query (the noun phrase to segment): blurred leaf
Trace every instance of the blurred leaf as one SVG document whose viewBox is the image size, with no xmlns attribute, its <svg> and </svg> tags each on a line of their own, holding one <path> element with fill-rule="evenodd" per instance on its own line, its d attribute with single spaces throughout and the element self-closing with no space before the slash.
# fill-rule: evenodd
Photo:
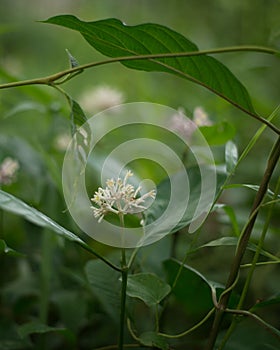
<svg viewBox="0 0 280 350">
<path fill-rule="evenodd" d="M 189 317 L 205 314 L 213 307 L 211 288 L 212 284 L 200 273 L 194 269 L 187 265 L 183 265 L 179 262 L 172 259 L 170 259 L 164 262 L 164 266 L 167 276 L 170 285 L 172 286 L 177 277 L 178 272 L 182 265 L 182 270 L 175 286 L 172 290 L 172 292 L 180 303 L 185 306 Z"/>
<path fill-rule="evenodd" d="M 91 260 L 86 264 L 85 269 L 86 275 L 89 282 L 92 290 L 96 297 L 102 305 L 104 309 L 113 319 L 117 323 L 119 320 L 120 304 L 121 286 L 120 277 L 120 273 L 112 269 L 99 260 Z"/>
<path fill-rule="evenodd" d="M 215 145 L 222 145 L 234 137 L 235 133 L 235 130 L 233 126 L 229 123 L 225 121 L 223 121 L 210 126 L 203 126 L 199 127 L 199 132 L 201 132 L 205 138 L 208 144 L 212 146 Z M 193 136 L 195 137 L 195 131 Z"/>
<path fill-rule="evenodd" d="M 146 332 L 142 334 L 141 334 L 139 338 L 140 343 L 143 345 L 154 348 L 154 347 L 157 348 L 165 350 L 167 350 L 170 348 L 166 338 L 165 338 L 154 332 Z"/>
<path fill-rule="evenodd" d="M 226 177 L 225 173 L 216 172 L 216 169 L 206 166 L 196 166 L 187 169 L 190 191 L 187 208 L 182 218 L 174 228 L 172 228 L 171 233 L 180 230 L 192 222 L 199 203 L 201 214 L 204 210 L 209 212 L 209 201 L 205 200 L 205 204 L 201 202 L 201 188 L 202 178 L 201 172 L 202 168 L 205 173 L 214 172 L 214 176 L 216 176 L 216 194 L 224 184 Z M 157 186 L 157 195 L 153 204 L 146 212 L 146 223 L 148 224 L 154 221 L 161 216 L 169 205 L 170 197 L 170 181 L 168 177 Z M 180 178 L 184 174 L 180 172 L 173 175 L 175 181 L 182 182 Z M 204 198 L 208 198 L 208 191 L 210 196 L 212 193 L 213 187 L 208 187 L 206 192 L 203 192 Z M 161 231 L 169 229 L 161 226 Z"/>
<path fill-rule="evenodd" d="M 226 185 L 225 188 L 248 188 L 253 190 L 257 192 L 259 190 L 259 186 L 258 185 L 244 184 L 229 184 L 231 185 Z M 272 190 L 268 189 L 267 191 L 267 195 L 271 198 L 275 199 L 275 194 Z M 280 198 L 280 195 L 278 195 L 277 198 Z"/>
<path fill-rule="evenodd" d="M 36 111 L 42 113 L 46 113 L 47 111 L 46 107 L 44 105 L 37 102 L 27 101 L 23 102 L 22 102 L 11 109 L 4 115 L 4 118 L 8 118 L 20 113 L 28 111 Z"/>
<path fill-rule="evenodd" d="M 216 240 L 211 241 L 197 248 L 198 249 L 200 249 L 206 247 L 210 247 L 229 246 L 237 246 L 239 239 L 236 237 L 223 237 Z M 266 251 L 262 249 L 260 250 L 260 254 L 269 258 L 273 258 L 273 260 L 278 261 L 280 260 L 279 258 Z M 247 246 L 247 249 L 255 252 L 258 248 L 257 245 L 253 244 L 254 243 L 249 242 Z"/>
<path fill-rule="evenodd" d="M 6 320 L 5 319 L 3 315 L 1 315 L 0 322 L 0 350 L 20 350 L 20 349 L 24 350 L 31 349 L 33 348 L 31 343 L 29 339 L 28 338 L 24 339 L 19 335 L 18 326 L 10 321 Z"/>
<path fill-rule="evenodd" d="M 1 254 L 2 253 L 7 254 L 7 255 L 23 257 L 24 255 L 14 250 L 7 246 L 6 242 L 5 241 L 1 239 L 0 242 L 0 256 Z"/>
<path fill-rule="evenodd" d="M 198 47 L 193 43 L 180 34 L 164 26 L 150 23 L 133 26 L 128 26 L 116 19 L 109 19 L 93 22 L 84 22 L 71 15 L 62 15 L 50 18 L 44 22 L 55 24 L 75 30 L 80 32 L 90 45 L 103 54 L 110 57 L 131 56 L 147 54 L 165 53 L 186 52 L 199 51 Z M 203 86 L 209 89 L 233 104 L 238 104 L 246 110 L 255 113 L 250 98 L 246 89 L 229 70 L 228 68 L 212 57 L 205 55 L 200 56 L 168 58 L 161 58 L 146 60 L 123 61 L 122 64 L 128 67 L 140 70 L 168 72 L 190 80 Z"/>
<path fill-rule="evenodd" d="M 0 208 L 7 211 L 11 212 L 24 218 L 28 221 L 32 223 L 41 227 L 45 227 L 55 232 L 64 238 L 71 241 L 82 244 L 83 245 L 87 245 L 79 237 L 70 231 L 61 226 L 50 218 L 41 212 L 30 206 L 24 202 L 10 194 L 1 190 L 0 191 Z"/>
<path fill-rule="evenodd" d="M 258 309 L 260 309 L 268 306 L 280 304 L 280 295 L 279 295 L 272 297 L 268 299 L 261 301 L 255 304 L 250 310 L 252 312 Z"/>
<path fill-rule="evenodd" d="M 172 245 L 172 236 L 168 235 L 155 243 L 141 248 L 137 255 L 137 262 L 139 263 L 142 272 L 151 272 L 155 274 L 160 277 L 164 277 L 162 266 L 162 262 L 170 257 L 170 253 Z"/>
<path fill-rule="evenodd" d="M 227 215 L 230 220 L 230 221 L 232 225 L 233 231 L 236 236 L 239 237 L 240 233 L 240 232 L 237 219 L 235 213 L 234 209 L 231 206 L 223 204 L 215 204 L 213 209 L 215 210 L 220 209 L 224 210 L 224 211 Z"/>
<path fill-rule="evenodd" d="M 154 305 L 158 304 L 168 295 L 171 290 L 170 286 L 160 279 L 154 274 L 148 273 L 138 273 L 140 274 L 129 275 L 127 283 L 127 294 L 131 297 L 139 298 L 150 307 Z"/>
<path fill-rule="evenodd" d="M 226 145 L 225 153 L 226 167 L 228 173 L 231 173 L 234 169 L 237 163 L 238 159 L 238 152 L 237 147 L 232 141 L 228 141 Z"/>
<path fill-rule="evenodd" d="M 21 337 L 24 338 L 31 334 L 37 333 L 44 334 L 42 333 L 47 333 L 57 331 L 61 332 L 62 331 L 66 331 L 66 329 L 65 328 L 61 328 L 51 327 L 44 324 L 42 324 L 36 321 L 32 321 L 34 322 L 29 322 L 22 325 L 18 327 L 18 331 Z"/>
<path fill-rule="evenodd" d="M 224 350 L 246 350 L 250 349 L 255 350 L 279 350 L 280 347 L 280 332 L 269 324 L 268 323 L 266 328 L 263 327 L 251 319 L 247 318 L 240 322 L 238 324 L 235 330 L 229 339 L 224 347 Z M 271 331 L 275 332 L 275 334 L 279 334 L 278 337 L 273 335 L 272 335 Z"/>
<path fill-rule="evenodd" d="M 58 307 L 61 319 L 63 323 L 67 328 L 76 333 L 85 323 L 87 307 L 86 306 L 86 299 L 82 297 L 78 291 L 68 290 L 58 291 L 53 297 L 53 300 Z"/>
</svg>

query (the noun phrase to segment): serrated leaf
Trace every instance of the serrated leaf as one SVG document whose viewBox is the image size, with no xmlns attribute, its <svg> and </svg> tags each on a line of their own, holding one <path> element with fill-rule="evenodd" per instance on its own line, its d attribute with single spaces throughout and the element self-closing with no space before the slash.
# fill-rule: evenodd
<svg viewBox="0 0 280 350">
<path fill-rule="evenodd" d="M 152 306 L 160 303 L 171 291 L 171 287 L 166 283 L 160 279 L 154 274 L 150 273 L 138 273 L 140 274 L 129 275 L 127 283 L 127 294 L 131 297 L 139 298 L 140 299 L 149 306 Z"/>
<path fill-rule="evenodd" d="M 30 206 L 24 202 L 10 194 L 1 190 L 0 191 L 0 207 L 4 210 L 15 214 L 24 218 L 28 221 L 32 223 L 41 227 L 49 228 L 51 230 L 55 232 L 64 238 L 69 240 L 80 244 L 85 246 L 87 244 L 82 241 L 79 237 L 70 231 L 63 227 L 41 212 L 34 208 Z"/>
<path fill-rule="evenodd" d="M 142 334 L 141 334 L 139 338 L 140 343 L 143 345 L 151 347 L 155 347 L 163 350 L 167 350 L 170 348 L 168 343 L 166 339 L 162 336 L 154 332 L 146 332 Z"/>
<path fill-rule="evenodd" d="M 150 23 L 133 26 L 127 26 L 117 19 L 107 19 L 94 22 L 84 22 L 71 15 L 60 15 L 48 19 L 44 23 L 51 23 L 72 29 L 80 32 L 90 45 L 103 54 L 110 57 L 133 56 L 137 55 L 167 53 L 191 52 L 199 50 L 197 46 L 182 35 L 173 30 L 161 25 Z M 214 58 L 206 55 L 188 57 L 169 57 L 144 60 L 138 60 L 122 61 L 121 63 L 126 66 L 138 70 L 166 72 L 177 75 L 190 80 L 207 88 L 231 103 L 240 105 L 244 109 L 254 113 L 254 110 L 247 90 L 231 72 L 228 68 Z"/>
<path fill-rule="evenodd" d="M 237 163 L 238 159 L 238 153 L 237 146 L 232 141 L 228 141 L 226 145 L 225 152 L 226 168 L 228 173 L 231 173 L 234 169 Z"/>
</svg>

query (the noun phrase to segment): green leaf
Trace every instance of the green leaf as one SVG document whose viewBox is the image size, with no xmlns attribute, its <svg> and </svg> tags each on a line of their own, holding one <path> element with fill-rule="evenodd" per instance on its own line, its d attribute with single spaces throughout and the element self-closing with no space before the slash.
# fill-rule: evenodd
<svg viewBox="0 0 280 350">
<path fill-rule="evenodd" d="M 72 29 L 80 32 L 90 45 L 103 54 L 110 57 L 132 56 L 149 54 L 191 52 L 199 50 L 197 46 L 182 35 L 164 26 L 156 24 L 150 23 L 133 26 L 128 26 L 116 19 L 109 19 L 92 22 L 84 22 L 71 15 L 60 15 L 48 19 L 44 23 L 51 23 Z M 254 113 L 254 110 L 250 98 L 246 89 L 231 72 L 230 70 L 214 58 L 206 55 L 188 57 L 169 57 L 145 60 L 138 60 L 122 61 L 123 65 L 138 70 L 167 72 L 188 79 L 205 87 L 222 97 L 231 103 L 240 105 L 244 109 Z"/>
<path fill-rule="evenodd" d="M 87 120 L 87 118 L 84 112 L 78 103 L 73 99 L 69 96 L 69 97 L 71 101 L 71 120 L 77 125 L 83 125 Z"/>
<path fill-rule="evenodd" d="M 231 173 L 234 169 L 237 163 L 238 159 L 238 152 L 237 147 L 232 141 L 228 141 L 230 142 L 227 142 L 225 151 L 226 167 L 228 173 Z"/>
<path fill-rule="evenodd" d="M 155 347 L 163 350 L 167 350 L 169 349 L 169 345 L 166 339 L 162 336 L 154 332 L 146 332 L 142 334 L 141 334 L 139 338 L 140 343 L 143 345 L 150 347 Z"/>
<path fill-rule="evenodd" d="M 198 249 L 200 249 L 206 247 L 210 247 L 229 246 L 237 246 L 238 242 L 239 239 L 236 237 L 223 237 L 216 240 L 211 241 L 197 248 Z M 270 253 L 262 249 L 260 250 L 260 254 L 271 259 L 271 258 L 276 261 L 280 261 L 278 260 L 280 259 Z M 249 242 L 247 246 L 247 249 L 255 252 L 258 248 L 257 245 L 253 244 L 254 243 Z"/>
<path fill-rule="evenodd" d="M 7 255 L 23 257 L 24 255 L 18 252 L 7 246 L 6 242 L 5 241 L 1 239 L 0 242 L 0 256 L 1 254 L 2 253 L 7 254 Z"/>
<path fill-rule="evenodd" d="M 234 234 L 238 237 L 239 237 L 240 233 L 240 231 L 237 219 L 235 213 L 234 209 L 231 206 L 218 203 L 220 204 L 215 204 L 213 209 L 216 210 L 222 209 L 227 215 L 231 222 Z"/>
<path fill-rule="evenodd" d="M 8 118 L 16 115 L 20 113 L 26 112 L 33 111 L 39 112 L 40 114 L 48 112 L 45 106 L 43 104 L 35 102 L 29 101 L 25 101 L 18 104 L 14 107 L 9 110 L 4 116 L 3 118 Z"/>
<path fill-rule="evenodd" d="M 129 275 L 127 283 L 127 294 L 131 297 L 139 298 L 150 307 L 154 305 L 158 304 L 169 294 L 171 290 L 170 286 L 160 279 L 154 274 L 148 273 L 138 273 L 140 274 Z"/>
<path fill-rule="evenodd" d="M 250 310 L 252 312 L 259 309 L 269 306 L 273 306 L 279 304 L 280 304 L 280 294 L 278 294 L 278 295 L 265 300 L 259 302 L 254 305 Z"/>
<path fill-rule="evenodd" d="M 1 190 L 0 191 L 0 206 L 3 210 L 11 212 L 26 219 L 28 221 L 38 226 L 48 228 L 53 231 L 60 235 L 64 238 L 71 241 L 78 243 L 85 246 L 87 244 L 82 241 L 79 237 L 70 231 L 61 226 L 50 218 L 41 212 L 30 206 L 24 202 L 10 194 Z"/>
<path fill-rule="evenodd" d="M 120 277 L 120 273 L 112 269 L 99 260 L 91 260 L 85 265 L 85 270 L 87 278 L 91 286 L 92 291 L 96 297 L 102 305 L 104 309 L 112 318 L 117 323 L 119 320 L 120 304 L 121 286 Z"/>
<path fill-rule="evenodd" d="M 264 322 L 263 327 L 254 320 L 249 318 L 245 318 L 242 322 L 239 322 L 236 328 L 224 347 L 224 350 L 246 350 L 250 349 L 259 350 L 279 350 L 280 346 L 280 332 L 275 328 L 269 324 Z"/>
<path fill-rule="evenodd" d="M 258 191 L 260 186 L 259 185 L 243 184 L 230 184 L 225 186 L 225 188 L 229 189 L 230 188 L 248 188 L 253 190 L 257 192 Z M 272 190 L 268 189 L 266 195 L 267 193 L 267 196 L 273 199 L 275 199 L 275 194 Z M 277 198 L 280 198 L 280 195 L 278 195 Z"/>
<path fill-rule="evenodd" d="M 37 333 L 42 334 L 56 331 L 63 332 L 67 330 L 65 328 L 61 328 L 51 327 L 44 324 L 42 324 L 38 322 L 28 322 L 18 327 L 18 331 L 21 337 L 24 338 L 31 334 Z"/>
<path fill-rule="evenodd" d="M 196 166 L 187 169 L 189 184 L 190 192 L 189 196 L 188 205 L 184 214 L 182 218 L 178 223 L 171 231 L 171 233 L 179 230 L 190 224 L 194 220 L 194 216 L 200 200 L 201 200 L 201 188 L 202 178 L 201 173 L 203 172 L 205 174 L 216 170 L 212 168 L 207 166 Z M 160 183 L 157 187 L 157 195 L 155 200 L 153 204 L 146 212 L 146 223 L 150 224 L 149 223 L 154 221 L 161 216 L 168 206 L 170 198 L 170 182 L 169 177 Z M 226 174 L 224 173 L 217 172 L 214 176 L 216 175 L 216 194 L 224 183 L 226 178 Z M 181 181 L 180 178 L 183 173 L 179 173 L 172 175 L 176 181 Z M 206 189 L 209 191 L 204 193 L 204 198 L 208 198 L 208 194 L 212 193 L 212 187 Z M 204 207 L 203 208 L 205 211 L 209 210 L 209 202 L 205 201 L 208 203 L 203 203 Z M 161 230 L 162 232 L 165 228 L 161 226 Z"/>
<path fill-rule="evenodd" d="M 199 131 L 202 133 L 206 140 L 208 144 L 212 146 L 217 145 L 222 145 L 226 143 L 229 140 L 233 138 L 235 134 L 235 130 L 233 126 L 229 123 L 225 121 L 223 121 L 210 126 L 203 126 L 199 127 Z M 195 138 L 195 134 L 194 132 L 194 136 Z"/>
<path fill-rule="evenodd" d="M 203 275 L 194 269 L 187 265 L 183 265 L 179 262 L 172 259 L 170 259 L 164 262 L 164 266 L 170 286 L 171 284 L 172 286 L 177 277 L 178 272 L 182 265 L 182 269 L 176 284 L 172 291 L 176 298 L 181 304 L 185 306 L 187 312 L 189 317 L 193 317 L 199 319 L 209 311 L 213 306 L 212 295 L 211 291 L 212 285 Z"/>
<path fill-rule="evenodd" d="M 86 301 L 78 290 L 63 290 L 56 293 L 52 299 L 56 305 L 59 311 L 60 317 L 63 323 L 68 329 L 72 331 L 76 334 L 79 330 L 85 323 L 86 319 L 86 313 L 87 309 L 86 305 Z M 79 299 L 79 303 L 75 302 Z"/>
</svg>

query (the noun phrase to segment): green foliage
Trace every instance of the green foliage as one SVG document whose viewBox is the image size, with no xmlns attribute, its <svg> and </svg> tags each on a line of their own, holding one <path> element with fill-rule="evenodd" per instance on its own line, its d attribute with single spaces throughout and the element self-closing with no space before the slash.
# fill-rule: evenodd
<svg viewBox="0 0 280 350">
<path fill-rule="evenodd" d="M 150 307 L 154 305 L 158 304 L 170 293 L 171 289 L 169 285 L 165 283 L 161 280 L 155 275 L 150 273 L 138 273 L 140 274 L 129 275 L 127 283 L 127 294 L 131 297 L 139 298 L 146 304 Z"/>
<path fill-rule="evenodd" d="M 74 16 L 68 15 L 51 17 L 45 22 L 63 26 L 80 32 L 89 44 L 105 55 L 110 57 L 133 56 L 147 54 L 186 52 L 198 51 L 198 47 L 183 36 L 176 32 L 166 27 L 155 24 L 144 24 L 136 26 L 127 26 L 117 19 L 110 19 L 94 22 L 85 22 L 80 20 Z M 130 68 L 148 71 L 159 71 L 171 73 L 188 79 L 208 88 L 212 91 L 223 97 L 231 103 L 238 104 L 250 112 L 254 112 L 249 96 L 246 90 L 243 86 L 229 70 L 217 60 L 204 54 L 203 56 L 191 57 L 163 58 L 150 60 L 132 61 L 126 61 L 122 63 Z"/>
<path fill-rule="evenodd" d="M 280 183 L 277 172 L 280 154 L 280 142 L 274 143 L 274 133 L 279 135 L 276 118 L 280 109 L 272 110 L 278 102 L 278 96 L 273 100 L 273 91 L 277 91 L 279 58 L 254 60 L 253 51 L 279 56 L 277 49 L 257 46 L 232 47 L 199 51 L 198 46 L 181 34 L 178 17 L 173 24 L 179 31 L 154 23 L 126 25 L 116 18 L 85 22 L 72 15 L 60 15 L 48 19 L 45 23 L 56 24 L 81 34 L 92 47 L 110 59 L 80 65 L 85 53 L 93 58 L 95 53 L 87 53 L 80 42 L 65 31 L 68 43 L 78 45 L 67 51 L 69 69 L 46 77 L 23 81 L 8 68 L 13 58 L 6 55 L 6 50 L 20 50 L 22 38 L 13 49 L 9 42 L 10 25 L 1 25 L 0 32 L 3 45 L 0 72 L 1 86 L 0 133 L 0 350 L 31 349 L 77 349 L 134 348 L 226 350 L 280 349 L 279 249 L 279 201 Z M 100 185 L 99 177 L 108 154 L 115 150 L 125 136 L 154 139 L 168 144 L 177 152 L 188 175 L 190 194 L 184 215 L 174 227 L 158 225 L 152 233 L 163 238 L 149 246 L 123 249 L 108 247 L 84 236 L 68 214 L 61 183 L 61 171 L 67 144 L 57 147 L 57 139 L 64 135 L 68 141 L 75 134 L 71 147 L 78 145 L 76 161 L 86 163 L 76 180 L 86 172 L 89 198 Z M 182 139 L 156 128 L 143 128 L 133 125 L 123 130 L 112 130 L 113 137 L 99 141 L 95 157 L 87 159 L 91 143 L 98 135 L 88 127 L 85 103 L 79 95 L 83 87 L 112 81 L 129 96 L 128 101 L 145 100 L 184 107 L 189 117 L 199 101 L 213 119 L 204 125 L 197 124 L 187 138 L 181 124 L 177 130 Z M 132 165 L 142 177 L 152 178 L 158 192 L 153 203 L 141 217 L 126 216 L 125 224 L 133 225 L 143 219 L 144 226 L 158 220 L 169 205 L 172 183 L 181 183 L 183 172 L 176 170 L 168 178 L 164 170 L 142 159 L 123 165 L 117 157 L 110 165 L 114 171 Z M 59 71 L 58 55 L 67 43 L 35 38 L 34 30 L 30 34 L 31 43 L 25 62 L 22 75 L 26 76 L 33 70 L 27 66 L 36 55 L 31 51 L 49 41 L 53 47 L 36 59 Z M 204 154 L 196 140 L 201 133 L 214 154 L 214 163 L 206 159 L 205 164 L 197 164 L 182 140 Z M 1 180 L 7 175 L 1 167 L 5 158 L 18 159 L 20 169 L 10 183 Z M 212 205 L 201 200 L 203 180 L 215 176 L 216 183 Z M 225 36 L 231 42 L 234 34 L 221 35 L 212 28 L 213 38 L 205 39 L 208 48 L 219 46 Z M 200 227 L 193 233 L 188 233 L 189 225 L 193 222 L 198 205 L 204 215 Z M 247 90 L 235 74 L 240 75 L 254 97 L 253 101 L 267 118 L 256 114 Z M 209 54 L 232 52 L 222 63 Z M 182 32 L 190 31 L 187 21 L 192 16 L 182 10 L 184 16 Z M 200 6 L 198 23 L 207 18 L 206 7 Z M 236 30 L 236 42 L 244 40 L 245 28 Z M 249 116 L 256 118 L 264 124 L 257 131 Z M 261 85 L 254 80 L 260 71 L 266 78 Z M 264 7 L 267 14 L 280 13 L 271 9 L 272 1 Z M 210 197 L 212 188 L 205 189 L 203 199 Z M 232 8 L 246 7 L 243 2 L 237 2 Z M 191 83 L 195 83 L 207 89 L 193 89 Z M 122 66 L 117 69 L 108 63 L 120 62 Z M 183 204 L 178 201 L 173 209 L 178 211 Z M 88 68 L 95 68 L 91 78 Z M 150 72 L 140 76 L 137 71 Z M 110 122 L 115 123 L 113 111 Z M 239 51 L 250 51 L 243 56 Z M 222 98 L 231 104 L 222 104 Z M 96 94 L 89 100 L 95 102 Z M 264 131 L 269 125 L 270 133 Z"/>
</svg>

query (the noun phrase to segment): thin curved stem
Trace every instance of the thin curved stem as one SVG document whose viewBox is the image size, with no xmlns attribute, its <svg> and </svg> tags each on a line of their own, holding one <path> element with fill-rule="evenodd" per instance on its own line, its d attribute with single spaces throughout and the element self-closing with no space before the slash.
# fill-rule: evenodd
<svg viewBox="0 0 280 350">
<path fill-rule="evenodd" d="M 174 335 L 167 334 L 163 333 L 158 333 L 158 335 L 159 335 L 166 338 L 175 339 L 185 336 L 199 328 L 202 325 L 213 315 L 215 311 L 215 307 L 213 307 L 206 315 L 204 318 L 195 325 L 189 329 L 181 333 Z"/>
<path fill-rule="evenodd" d="M 55 74 L 40 78 L 8 83 L 0 85 L 0 89 L 31 85 L 49 85 L 60 84 L 71 79 L 84 70 L 90 68 L 103 65 L 117 62 L 163 58 L 182 57 L 189 57 L 210 54 L 217 54 L 233 52 L 258 52 L 268 54 L 279 55 L 279 51 L 269 48 L 258 46 L 253 46 L 249 45 L 247 46 L 236 46 L 221 48 L 187 52 L 154 54 L 142 55 L 125 56 L 113 58 L 97 62 L 93 62 L 68 69 Z M 215 91 L 199 81 L 190 76 L 179 71 L 177 72 L 176 69 L 168 66 L 168 68 L 178 73 L 188 79 L 205 87 L 206 87 L 245 113 L 265 124 L 276 133 L 280 136 L 280 130 L 264 118 L 251 111 L 246 109 L 217 91 Z M 68 77 L 63 81 L 57 81 L 66 76 Z M 164 65 L 163 61 L 158 63 Z"/>
</svg>

